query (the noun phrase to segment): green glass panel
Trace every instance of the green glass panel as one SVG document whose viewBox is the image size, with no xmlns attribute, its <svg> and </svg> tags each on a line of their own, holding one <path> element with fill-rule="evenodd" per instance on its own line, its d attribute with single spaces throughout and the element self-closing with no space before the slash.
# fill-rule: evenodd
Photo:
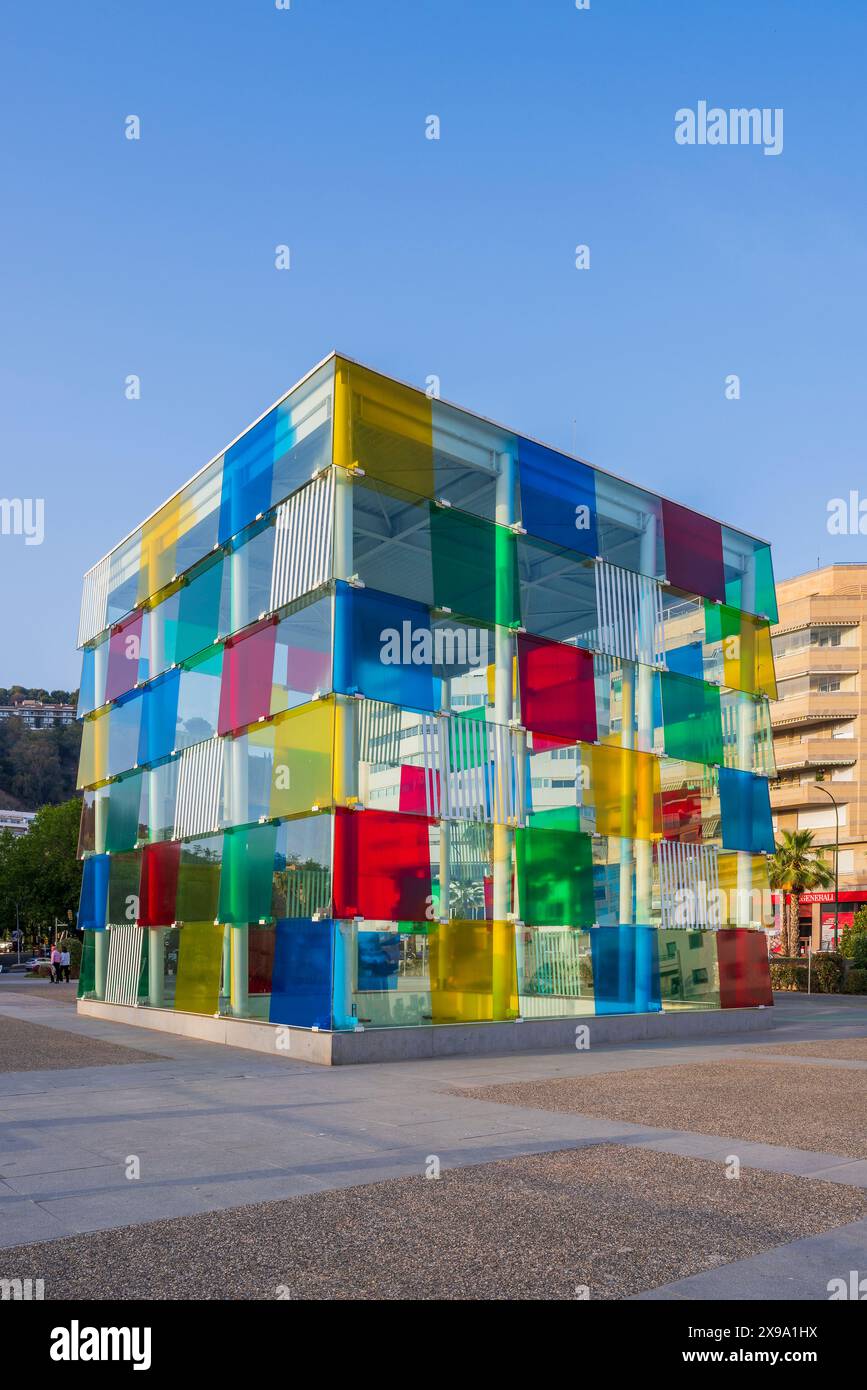
<svg viewBox="0 0 867 1390">
<path fill-rule="evenodd" d="M 430 521 L 435 606 L 484 622 L 506 625 L 520 624 L 520 595 L 517 566 L 516 535 L 510 530 L 465 513 L 431 504 Z"/>
<path fill-rule="evenodd" d="M 270 919 L 277 833 L 277 824 L 266 824 L 226 831 L 224 835 L 218 918 L 221 923 L 242 924 Z"/>
<path fill-rule="evenodd" d="M 214 921 L 218 915 L 223 837 L 219 834 L 183 842 L 181 848 L 176 903 L 176 918 L 181 923 Z"/>
<path fill-rule="evenodd" d="M 125 851 L 134 849 L 139 839 L 141 814 L 142 789 L 146 776 L 145 771 L 138 771 L 111 784 L 108 790 L 108 808 L 105 849 L 109 851 Z"/>
<path fill-rule="evenodd" d="M 95 990 L 95 931 L 86 930 L 84 934 L 79 972 L 78 990 L 77 994 L 79 998 L 85 998 Z"/>
<path fill-rule="evenodd" d="M 665 748 L 668 757 L 704 764 L 721 764 L 724 758 L 720 693 L 718 688 L 682 675 L 666 672 L 661 677 Z"/>
<path fill-rule="evenodd" d="M 183 586 L 178 595 L 178 617 L 172 661 L 180 663 L 209 647 L 217 636 L 220 622 L 220 609 L 223 578 L 223 558 L 221 554 L 207 563 Z"/>
<path fill-rule="evenodd" d="M 590 836 L 574 830 L 530 827 L 516 830 L 516 852 L 520 917 L 529 926 L 591 926 L 595 920 L 593 882 L 592 845 Z"/>
<path fill-rule="evenodd" d="M 174 1009 L 193 1013 L 214 1015 L 218 1010 L 223 941 L 223 928 L 210 922 L 186 924 L 179 932 L 178 965 L 174 1002 Z"/>
<path fill-rule="evenodd" d="M 139 892 L 141 872 L 141 850 L 111 854 L 110 862 L 107 921 L 112 924 L 123 924 L 136 921 L 139 914 Z"/>
</svg>

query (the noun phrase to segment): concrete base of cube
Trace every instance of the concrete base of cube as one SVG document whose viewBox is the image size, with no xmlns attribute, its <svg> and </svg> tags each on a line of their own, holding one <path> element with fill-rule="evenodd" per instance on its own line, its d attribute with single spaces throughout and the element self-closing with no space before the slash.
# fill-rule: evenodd
<svg viewBox="0 0 867 1390">
<path fill-rule="evenodd" d="M 158 1008 L 141 1008 L 80 999 L 77 1010 L 81 1015 L 321 1065 L 345 1065 L 466 1055 L 473 1056 L 575 1048 L 577 1028 L 586 1028 L 589 1045 L 705 1038 L 766 1030 L 774 1020 L 768 1008 L 686 1011 L 514 1021 L 385 1028 L 350 1032 L 327 1032 L 221 1016 L 211 1017 Z"/>
</svg>

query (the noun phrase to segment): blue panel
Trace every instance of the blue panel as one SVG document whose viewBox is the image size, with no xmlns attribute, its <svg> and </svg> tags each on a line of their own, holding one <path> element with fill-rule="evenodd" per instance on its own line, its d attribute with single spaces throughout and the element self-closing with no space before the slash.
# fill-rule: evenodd
<svg viewBox="0 0 867 1390">
<path fill-rule="evenodd" d="M 330 1030 L 332 1026 L 331 1004 L 335 927 L 331 920 L 295 919 L 281 919 L 276 922 L 269 1021 L 279 1023 Z"/>
<path fill-rule="evenodd" d="M 738 769 L 720 768 L 718 772 L 723 848 L 751 853 L 774 852 L 775 845 L 767 779 Z"/>
<path fill-rule="evenodd" d="M 147 687 L 142 692 L 144 699 L 140 735 L 138 763 L 151 764 L 175 752 L 180 676 L 180 669 L 174 669 Z"/>
<path fill-rule="evenodd" d="M 268 511 L 271 503 L 274 460 L 287 448 L 286 436 L 291 427 L 285 413 L 275 408 L 230 448 L 224 456 L 218 538 L 221 544 L 239 532 L 260 514 Z"/>
<path fill-rule="evenodd" d="M 701 642 L 693 642 L 682 646 L 674 648 L 666 652 L 666 663 L 668 670 L 678 674 L 689 676 L 698 680 L 704 680 L 703 649 Z"/>
<path fill-rule="evenodd" d="M 543 446 L 522 438 L 519 442 L 519 459 L 522 523 L 529 535 L 584 554 L 595 556 L 598 552 L 596 497 L 593 469 L 577 460 L 569 458 Z"/>
<path fill-rule="evenodd" d="M 654 927 L 640 926 L 607 926 L 594 928 L 590 931 L 594 988 L 595 1009 L 596 1015 L 654 1012 L 661 1012 L 661 1003 L 658 956 L 658 932 Z"/>
<path fill-rule="evenodd" d="M 106 854 L 88 856 L 83 862 L 83 873 L 77 925 L 80 930 L 103 930 L 106 926 L 110 857 Z"/>
<path fill-rule="evenodd" d="M 357 938 L 358 961 L 357 970 L 357 991 L 379 991 L 396 989 L 400 956 L 400 938 L 397 932 L 373 932 L 359 931 Z"/>
<path fill-rule="evenodd" d="M 109 746 L 107 775 L 112 776 L 133 769 L 139 760 L 140 733 L 142 714 L 142 699 L 141 692 L 135 692 L 115 704 L 109 711 Z"/>
<path fill-rule="evenodd" d="M 360 692 L 369 698 L 424 710 L 435 710 L 433 670 L 434 647 L 429 610 L 423 605 L 366 588 L 360 589 L 338 582 L 336 589 L 335 649 L 333 687 L 340 693 Z"/>
<path fill-rule="evenodd" d="M 82 654 L 82 666 L 77 709 L 76 714 L 79 719 L 97 708 L 96 692 L 95 649 L 91 648 L 85 648 Z"/>
</svg>

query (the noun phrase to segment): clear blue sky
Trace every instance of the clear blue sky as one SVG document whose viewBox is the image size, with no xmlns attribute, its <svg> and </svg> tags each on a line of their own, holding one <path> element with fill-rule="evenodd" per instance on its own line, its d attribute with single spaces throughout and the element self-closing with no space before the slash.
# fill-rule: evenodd
<svg viewBox="0 0 867 1390">
<path fill-rule="evenodd" d="M 45 498 L 45 543 L 0 535 L 0 684 L 77 685 L 76 632 L 81 573 L 332 347 L 415 383 L 438 373 L 444 396 L 559 446 L 576 450 L 592 462 L 771 539 L 779 578 L 822 563 L 867 556 L 867 538 L 828 536 L 827 499 L 867 485 L 865 446 L 867 202 L 865 187 L 867 11 L 848 0 L 592 0 L 589 12 L 566 0 L 294 0 L 288 12 L 265 0 L 90 0 L 85 4 L 11 2 L 3 16 L 0 404 L 3 422 L 1 496 Z M 704 100 L 712 105 L 784 108 L 784 153 L 768 158 L 759 147 L 681 147 L 674 142 L 674 112 Z M 276 244 L 291 245 L 292 270 L 274 270 Z M 590 244 L 591 270 L 574 269 L 575 244 Z M 142 118 L 141 141 L 123 138 L 128 114 Z M 142 400 L 125 400 L 124 379 L 141 376 Z M 742 399 L 725 400 L 724 378 L 741 376 Z M 424 139 L 427 115 L 441 117 L 441 140 Z"/>
</svg>

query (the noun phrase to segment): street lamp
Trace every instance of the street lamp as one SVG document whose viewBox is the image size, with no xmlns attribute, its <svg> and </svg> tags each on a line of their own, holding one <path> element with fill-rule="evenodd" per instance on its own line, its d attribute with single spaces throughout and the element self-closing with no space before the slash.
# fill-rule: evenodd
<svg viewBox="0 0 867 1390">
<path fill-rule="evenodd" d="M 839 809 L 836 799 L 827 787 L 823 786 L 824 778 L 824 771 L 820 770 L 816 774 L 814 785 L 830 797 L 834 805 L 835 815 L 835 903 L 834 926 L 834 950 L 837 951 L 838 947 L 839 913 Z"/>
</svg>

